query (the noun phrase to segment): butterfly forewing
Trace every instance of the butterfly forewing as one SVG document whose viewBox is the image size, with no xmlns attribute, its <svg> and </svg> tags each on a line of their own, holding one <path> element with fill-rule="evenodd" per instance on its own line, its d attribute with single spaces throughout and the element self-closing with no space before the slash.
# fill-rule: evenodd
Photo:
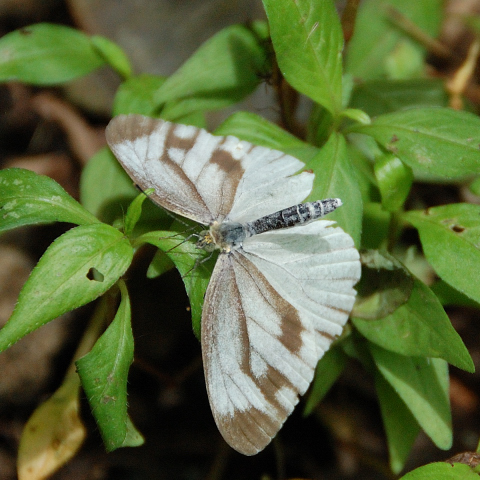
<svg viewBox="0 0 480 480">
<path fill-rule="evenodd" d="M 250 144 L 231 136 L 214 136 L 202 129 L 191 126 L 174 124 L 166 121 L 131 114 L 117 116 L 109 124 L 106 131 L 107 142 L 115 155 L 130 176 L 142 190 L 153 188 L 152 200 L 167 209 L 203 224 L 209 224 L 215 220 L 219 221 L 232 214 L 240 221 L 244 217 L 254 218 L 302 201 L 310 192 L 314 176 L 306 172 L 292 177 L 304 164 L 300 161 L 281 152 Z"/>
</svg>

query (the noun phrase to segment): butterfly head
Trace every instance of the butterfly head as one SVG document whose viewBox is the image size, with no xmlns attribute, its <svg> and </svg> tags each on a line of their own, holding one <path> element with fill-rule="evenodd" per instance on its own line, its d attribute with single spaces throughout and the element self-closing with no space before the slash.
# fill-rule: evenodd
<svg viewBox="0 0 480 480">
<path fill-rule="evenodd" d="M 247 235 L 244 224 L 233 222 L 221 222 L 215 221 L 210 226 L 209 230 L 200 231 L 199 237 L 200 237 L 196 244 L 197 248 L 201 248 L 209 252 L 219 249 L 223 253 L 228 253 L 233 249 L 240 246 Z"/>
</svg>

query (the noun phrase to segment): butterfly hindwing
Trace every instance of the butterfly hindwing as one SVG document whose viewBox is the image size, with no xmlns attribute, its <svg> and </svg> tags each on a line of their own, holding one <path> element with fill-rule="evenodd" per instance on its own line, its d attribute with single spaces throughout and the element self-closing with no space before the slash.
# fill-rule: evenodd
<svg viewBox="0 0 480 480">
<path fill-rule="evenodd" d="M 361 272 L 358 252 L 354 246 L 352 238 L 332 222 L 325 220 L 319 220 L 306 225 L 273 231 L 249 238 L 243 244 L 242 250 L 249 259 L 262 273 L 270 284 L 285 300 L 293 305 L 305 320 L 308 318 L 317 333 L 317 342 L 319 350 L 317 361 L 329 347 L 333 338 L 340 335 L 355 301 L 356 292 L 352 286 L 358 281 Z"/>
<path fill-rule="evenodd" d="M 240 251 L 229 254 L 220 255 L 207 290 L 202 318 L 202 350 L 205 374 L 210 403 L 218 428 L 228 443 L 237 450 L 247 455 L 253 455 L 263 449 L 278 431 L 298 401 L 298 396 L 306 391 L 312 379 L 317 359 L 314 330 L 312 325 L 303 323 L 295 308 L 278 295 L 258 269 Z"/>
</svg>

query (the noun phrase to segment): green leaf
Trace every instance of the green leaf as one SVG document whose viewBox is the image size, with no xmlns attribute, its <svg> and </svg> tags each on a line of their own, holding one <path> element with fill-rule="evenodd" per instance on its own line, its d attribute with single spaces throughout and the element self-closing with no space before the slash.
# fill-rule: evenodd
<svg viewBox="0 0 480 480">
<path fill-rule="evenodd" d="M 332 0 L 325 0 L 316 3 L 310 0 L 263 0 L 264 7 L 269 21 L 271 36 L 278 64 L 284 77 L 295 89 L 309 97 L 327 109 L 336 117 L 342 109 L 342 62 L 343 36 L 339 18 Z"/>
<path fill-rule="evenodd" d="M 373 169 L 373 163 L 367 155 L 359 150 L 355 145 L 348 143 L 347 146 L 348 152 L 348 156 L 354 168 L 364 204 L 364 216 L 370 203 L 377 202 L 381 199 Z M 371 138 L 360 135 L 356 135 L 356 137 Z"/>
<path fill-rule="evenodd" d="M 383 148 L 397 156 L 415 171 L 426 172 L 433 175 L 451 178 L 457 178 L 480 173 L 480 119 L 476 116 L 467 112 L 441 108 L 416 108 L 383 115 L 376 117 L 370 125 L 353 124 L 348 130 L 372 136 Z"/>
<path fill-rule="evenodd" d="M 411 168 L 407 167 L 399 158 L 391 154 L 385 154 L 377 159 L 374 168 L 375 174 L 380 192 L 382 197 L 382 205 L 384 209 L 391 212 L 395 212 L 401 209 L 410 191 L 411 186 L 413 182 L 413 174 Z"/>
<path fill-rule="evenodd" d="M 362 247 L 365 249 L 376 249 L 381 248 L 384 244 L 389 232 L 389 227 L 391 219 L 391 213 L 384 210 L 380 203 L 371 202 L 364 205 L 364 212 L 362 226 Z"/>
<path fill-rule="evenodd" d="M 157 91 L 154 98 L 155 106 L 160 107 L 164 105 L 161 112 L 162 118 L 169 120 L 176 120 L 190 113 L 197 111 L 205 111 L 222 109 L 239 101 L 252 92 L 259 84 L 259 73 L 263 72 L 267 63 L 266 53 L 262 45 L 265 39 L 259 35 L 261 24 L 255 22 L 251 28 L 240 25 L 233 25 L 220 31 L 206 42 L 173 74 L 163 83 Z"/>
<path fill-rule="evenodd" d="M 448 96 L 445 89 L 445 84 L 443 80 L 437 79 L 408 79 L 406 80 L 376 80 L 363 82 L 356 85 L 351 98 L 350 107 L 360 109 L 366 112 L 372 117 L 387 113 L 403 110 L 414 107 L 448 107 Z"/>
<path fill-rule="evenodd" d="M 175 265 L 163 251 L 159 250 L 155 253 L 154 257 L 148 266 L 147 275 L 146 273 L 147 278 L 152 279 L 158 277 L 176 267 Z"/>
<path fill-rule="evenodd" d="M 431 479 L 440 480 L 478 480 L 478 474 L 473 471 L 468 465 L 457 463 L 451 464 L 447 462 L 438 462 L 425 465 L 414 470 L 401 477 L 401 480 L 433 480 Z"/>
<path fill-rule="evenodd" d="M 37 174 L 31 171 L 17 168 L 0 170 L 0 232 L 26 225 L 50 223 L 58 221 L 79 224 L 85 224 L 98 223 L 97 218 L 87 211 L 75 200 L 57 183 L 49 177 Z"/>
<path fill-rule="evenodd" d="M 309 160 L 320 151 L 315 147 L 304 142 L 280 127 L 261 117 L 253 113 L 241 111 L 233 114 L 217 127 L 214 134 L 223 136 L 232 135 L 244 140 L 248 141 L 255 145 L 258 145 L 278 150 L 293 156 L 305 162 Z"/>
<path fill-rule="evenodd" d="M 127 386 L 128 372 L 133 360 L 134 341 L 131 325 L 131 312 L 129 296 L 124 284 L 120 281 L 121 301 L 114 319 L 107 329 L 97 341 L 91 351 L 76 362 L 78 372 L 93 414 L 98 425 L 106 448 L 109 452 L 121 447 L 136 446 L 144 443 L 142 436 L 137 431 L 128 417 L 127 410 Z"/>
<path fill-rule="evenodd" d="M 192 317 L 192 324 L 195 335 L 200 339 L 202 308 L 205 294 L 216 259 L 216 255 L 205 257 L 205 252 L 196 248 L 195 243 L 190 241 L 191 234 L 181 232 L 169 231 L 153 231 L 145 234 L 137 238 L 136 244 L 147 243 L 151 244 L 157 247 L 165 253 L 175 265 L 182 277 L 190 302 Z"/>
<path fill-rule="evenodd" d="M 333 347 L 325 353 L 317 365 L 314 378 L 309 396 L 308 396 L 303 414 L 306 416 L 312 413 L 313 410 L 316 406 L 324 397 L 341 374 L 346 366 L 348 357 L 341 348 Z"/>
<path fill-rule="evenodd" d="M 124 78 L 129 78 L 132 74 L 132 67 L 127 56 L 120 46 L 107 38 L 99 35 L 94 35 L 90 39 L 94 47 L 104 60 L 120 75 Z"/>
<path fill-rule="evenodd" d="M 352 108 L 347 108 L 341 112 L 341 116 L 362 124 L 369 124 L 371 123 L 371 119 L 369 115 L 365 112 L 363 110 Z"/>
<path fill-rule="evenodd" d="M 386 252 L 375 250 L 362 251 L 361 259 L 362 263 L 362 277 L 360 282 L 357 287 L 358 293 L 358 297 L 352 313 L 353 316 L 369 320 L 381 319 L 393 313 L 400 307 L 408 302 L 414 286 L 414 279 L 397 259 Z"/>
<path fill-rule="evenodd" d="M 138 191 L 134 186 L 132 181 L 128 175 L 123 169 L 109 149 L 105 146 L 95 154 L 88 162 L 82 172 L 80 180 L 80 199 L 85 208 L 99 218 L 108 223 L 113 223 L 114 220 L 123 216 L 128 204 L 138 195 Z"/>
<path fill-rule="evenodd" d="M 142 213 L 142 206 L 145 200 L 155 191 L 151 188 L 146 190 L 137 196 L 131 203 L 128 208 L 125 216 L 124 227 L 124 232 L 126 236 L 131 235 Z"/>
<path fill-rule="evenodd" d="M 418 230 L 425 256 L 440 277 L 456 289 L 480 303 L 480 284 L 478 280 L 478 273 L 480 269 L 480 206 L 469 204 L 453 204 L 449 205 L 431 208 L 425 211 L 411 211 L 404 214 L 404 219 L 413 224 Z"/>
<path fill-rule="evenodd" d="M 92 301 L 108 290 L 128 268 L 133 256 L 132 248 L 121 232 L 105 224 L 97 223 L 73 228 L 55 240 L 49 247 L 41 258 L 23 287 L 13 314 L 0 332 L 0 351 L 4 350 L 22 337 L 48 322 L 67 312 Z"/>
<path fill-rule="evenodd" d="M 359 287 L 359 300 L 354 310 L 352 322 L 362 335 L 372 342 L 386 349 L 403 355 L 441 358 L 454 365 L 470 372 L 474 371 L 473 361 L 460 337 L 451 324 L 449 319 L 436 296 L 425 284 L 413 276 L 393 257 L 385 253 L 376 252 L 377 260 L 368 261 L 366 254 L 362 256 L 363 264 L 362 281 Z M 384 268 L 379 266 L 383 260 Z"/>
<path fill-rule="evenodd" d="M 345 139 L 340 133 L 333 133 L 327 142 L 315 157 L 307 164 L 307 168 L 311 168 L 316 175 L 312 192 L 308 198 L 314 200 L 325 198 L 340 198 L 344 204 L 331 215 L 327 219 L 336 220 L 352 237 L 356 245 L 360 245 L 361 228 L 363 204 L 355 173 L 348 156 Z"/>
<path fill-rule="evenodd" d="M 0 39 L 0 81 L 17 81 L 39 85 L 53 85 L 69 81 L 85 75 L 105 64 L 103 59 L 91 42 L 89 37 L 77 30 L 66 26 L 44 23 L 39 23 L 9 33 Z"/>
<path fill-rule="evenodd" d="M 430 288 L 440 301 L 442 305 L 453 306 L 467 306 L 465 307 L 480 309 L 480 304 L 471 299 L 454 288 L 444 281 L 442 280 L 437 280 Z"/>
<path fill-rule="evenodd" d="M 382 418 L 388 442 L 390 465 L 393 472 L 397 474 L 403 469 L 414 442 L 420 431 L 420 426 L 401 399 L 387 381 L 377 372 L 375 376 L 375 384 L 381 411 Z"/>
<path fill-rule="evenodd" d="M 121 84 L 116 93 L 113 106 L 113 116 L 132 113 L 140 114 L 148 116 L 152 116 L 155 111 L 154 96 L 157 91 L 165 81 L 165 77 L 146 74 L 129 77 L 126 81 Z"/>
<path fill-rule="evenodd" d="M 449 390 L 448 369 L 447 363 L 443 360 L 417 357 L 409 357 L 397 354 L 381 348 L 370 342 L 370 350 L 378 369 L 385 379 L 393 388 L 411 412 L 420 426 L 438 447 L 445 450 L 450 448 L 452 443 L 451 415 L 448 394 Z"/>
<path fill-rule="evenodd" d="M 470 191 L 477 196 L 480 196 L 480 177 L 478 177 L 474 179 L 469 186 Z"/>
<path fill-rule="evenodd" d="M 420 2 L 416 0 L 365 0 L 361 4 L 357 15 L 354 34 L 349 43 L 346 59 L 346 70 L 356 78 L 369 79 L 388 77 L 397 77 L 409 78 L 423 73 L 426 49 L 408 36 L 408 32 L 394 25 L 395 18 L 393 14 L 392 7 L 406 18 L 423 32 L 433 38 L 437 37 L 443 17 L 443 5 L 442 0 L 431 0 L 427 2 Z"/>
</svg>

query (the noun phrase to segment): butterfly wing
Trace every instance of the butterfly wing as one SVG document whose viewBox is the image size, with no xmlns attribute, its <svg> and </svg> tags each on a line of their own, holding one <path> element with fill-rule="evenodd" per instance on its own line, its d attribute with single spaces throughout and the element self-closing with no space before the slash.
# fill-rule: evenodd
<svg viewBox="0 0 480 480">
<path fill-rule="evenodd" d="M 360 262 L 351 237 L 338 228 L 328 227 L 334 222 L 318 221 L 308 225 L 259 235 L 245 241 L 243 249 L 220 255 L 206 294 L 202 320 L 202 347 L 205 375 L 210 403 L 217 425 L 224 438 L 233 448 L 246 455 L 256 454 L 268 444 L 278 431 L 312 381 L 316 364 L 336 336 L 340 334 L 353 305 L 355 294 L 353 287 L 360 277 Z"/>
<path fill-rule="evenodd" d="M 307 172 L 291 176 L 305 165 L 295 158 L 278 151 L 256 146 L 231 136 L 213 136 L 203 129 L 132 114 L 116 116 L 106 128 L 107 142 L 115 155 L 130 176 L 143 190 L 153 188 L 152 200 L 167 209 L 203 224 L 209 224 L 215 220 L 221 221 L 233 212 L 238 221 L 252 220 L 264 215 L 300 202 L 310 194 L 314 175 Z"/>
<path fill-rule="evenodd" d="M 276 292 L 258 269 L 244 256 L 235 251 L 229 254 L 221 254 L 218 259 L 206 294 L 202 319 L 202 355 L 209 400 L 216 423 L 225 440 L 238 451 L 246 455 L 254 455 L 263 449 L 276 434 L 298 401 L 298 394 L 304 393 L 311 381 L 316 363 L 314 333 L 311 328 L 305 328 L 297 311 Z M 299 355 L 299 347 L 304 349 Z"/>
<path fill-rule="evenodd" d="M 329 347 L 333 338 L 341 333 L 354 304 L 356 292 L 353 287 L 360 280 L 361 268 L 358 252 L 355 248 L 351 237 L 331 221 L 319 220 L 306 225 L 301 225 L 288 229 L 267 232 L 247 239 L 243 244 L 243 252 L 279 294 L 283 298 L 297 310 L 304 323 L 312 325 L 315 332 L 318 360 Z"/>
</svg>

